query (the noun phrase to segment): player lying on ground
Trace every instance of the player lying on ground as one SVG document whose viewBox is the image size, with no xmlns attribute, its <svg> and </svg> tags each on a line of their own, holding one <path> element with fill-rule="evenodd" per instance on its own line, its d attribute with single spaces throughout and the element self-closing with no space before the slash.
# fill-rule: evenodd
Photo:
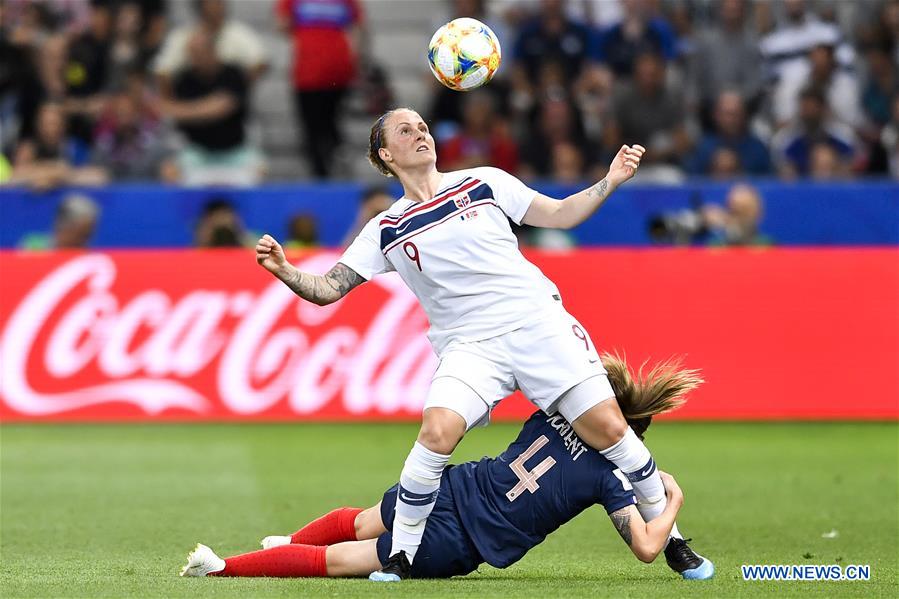
<svg viewBox="0 0 899 599">
<path fill-rule="evenodd" d="M 617 188 L 635 175 L 645 149 L 640 145 L 622 146 L 610 165 L 606 178 L 592 187 L 558 201 L 540 194 L 501 169 L 485 167 L 442 173 L 437 170 L 434 140 L 420 114 L 407 108 L 387 112 L 372 126 L 368 158 L 381 173 L 399 178 L 405 195 L 366 225 L 333 268 L 325 276 L 301 272 L 287 261 L 280 245 L 270 235 L 263 236 L 256 245 L 256 261 L 304 299 L 322 305 L 337 301 L 357 286 L 382 273 L 395 270 L 418 299 L 430 322 L 429 338 L 440 361 L 426 397 L 421 429 L 401 471 L 390 561 L 370 579 L 385 582 L 400 581 L 409 574 L 452 451 L 470 428 L 488 423 L 492 408 L 517 389 L 546 414 L 562 414 L 580 438 L 618 467 L 633 485 L 641 516 L 648 522 L 665 511 L 666 495 L 652 455 L 626 423 L 587 330 L 564 309 L 559 289 L 523 256 L 508 222 L 546 228 L 573 228 L 588 219 Z M 608 281 L 604 293 L 614 293 L 614 281 Z M 682 538 L 675 524 L 671 536 Z"/>
<path fill-rule="evenodd" d="M 668 537 L 684 497 L 674 478 L 662 472 L 668 500 L 663 513 L 648 523 L 640 516 L 631 484 L 616 466 L 583 442 L 563 416 L 537 411 L 526 421 L 516 440 L 499 456 L 447 467 L 415 561 L 411 565 L 410 577 L 443 578 L 471 573 L 483 562 L 502 569 L 518 561 L 549 534 L 595 503 L 603 505 L 624 541 L 641 561 L 652 562 L 663 549 L 669 566 L 685 578 L 704 579 L 713 576 L 714 564 L 689 550 L 684 540 Z M 398 489 L 397 485 L 387 491 L 380 502 L 369 509 L 339 508 L 287 536 L 269 536 L 262 541 L 263 550 L 223 559 L 201 544 L 189 555 L 181 576 L 207 576 L 337 577 L 366 576 L 382 567 L 389 559 Z M 678 369 L 676 362 L 663 363 L 635 382 L 623 361 L 607 354 L 602 357 L 620 405 L 632 427 L 643 435 L 653 415 L 672 409 L 684 402 L 683 395 L 701 382 L 696 371 Z"/>
</svg>

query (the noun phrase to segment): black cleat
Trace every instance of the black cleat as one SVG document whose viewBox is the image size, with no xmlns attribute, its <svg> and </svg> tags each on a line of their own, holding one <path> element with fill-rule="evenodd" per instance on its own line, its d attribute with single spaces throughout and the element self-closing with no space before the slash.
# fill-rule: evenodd
<svg viewBox="0 0 899 599">
<path fill-rule="evenodd" d="M 370 574 L 369 580 L 379 582 L 398 582 L 411 577 L 411 565 L 404 551 L 401 551 L 389 557 L 386 566 L 379 570 Z"/>
<path fill-rule="evenodd" d="M 714 566 L 711 561 L 694 552 L 687 543 L 692 539 L 682 539 L 671 537 L 664 551 L 666 560 L 669 567 L 685 579 L 697 580 L 711 579 L 714 574 Z"/>
</svg>

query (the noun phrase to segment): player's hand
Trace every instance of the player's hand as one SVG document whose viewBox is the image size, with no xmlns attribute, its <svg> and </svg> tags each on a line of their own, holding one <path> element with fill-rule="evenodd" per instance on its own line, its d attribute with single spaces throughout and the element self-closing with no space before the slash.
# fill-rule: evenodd
<svg viewBox="0 0 899 599">
<path fill-rule="evenodd" d="M 659 470 L 659 474 L 665 488 L 669 501 L 678 501 L 682 504 L 684 500 L 683 492 L 674 478 L 674 477 L 666 472 Z"/>
<path fill-rule="evenodd" d="M 257 263 L 273 274 L 278 275 L 288 264 L 282 247 L 274 238 L 267 234 L 259 239 L 255 247 Z"/>
<path fill-rule="evenodd" d="M 639 167 L 642 157 L 646 150 L 643 146 L 634 144 L 633 146 L 623 145 L 611 163 L 608 173 L 607 178 L 611 184 L 617 187 L 628 180 L 633 177 Z"/>
</svg>

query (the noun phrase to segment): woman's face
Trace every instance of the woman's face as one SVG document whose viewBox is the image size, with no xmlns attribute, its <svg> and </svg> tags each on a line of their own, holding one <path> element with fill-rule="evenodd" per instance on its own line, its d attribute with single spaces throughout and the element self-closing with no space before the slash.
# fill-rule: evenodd
<svg viewBox="0 0 899 599">
<path fill-rule="evenodd" d="M 391 114 L 385 121 L 382 133 L 382 146 L 378 154 L 390 167 L 404 170 L 436 163 L 435 142 L 429 131 L 428 127 L 419 114 L 410 110 L 400 110 Z"/>
</svg>

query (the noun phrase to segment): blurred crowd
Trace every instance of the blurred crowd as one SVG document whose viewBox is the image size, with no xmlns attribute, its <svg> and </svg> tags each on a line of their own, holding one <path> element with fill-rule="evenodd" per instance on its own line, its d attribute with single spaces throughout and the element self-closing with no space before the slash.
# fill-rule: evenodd
<svg viewBox="0 0 899 599">
<path fill-rule="evenodd" d="M 475 15 L 496 30 L 506 51 L 499 81 L 464 96 L 437 89 L 430 114 L 440 138 L 442 169 L 490 163 L 525 177 L 570 181 L 597 180 L 622 143 L 640 143 L 648 149 L 639 177 L 673 184 L 690 175 L 722 179 L 756 176 L 829 180 L 863 177 L 899 176 L 899 1 L 875 1 L 753 0 L 506 0 L 497 2 L 455 0 L 453 16 Z"/>
<path fill-rule="evenodd" d="M 434 0 L 435 28 L 450 18 L 469 15 L 484 21 L 500 36 L 505 60 L 497 78 L 486 87 L 463 95 L 430 82 L 430 105 L 421 107 L 436 136 L 441 170 L 491 164 L 528 179 L 546 179 L 567 183 L 596 180 L 622 143 L 639 143 L 649 148 L 639 175 L 643 180 L 675 183 L 690 175 L 732 180 L 746 175 L 824 180 L 899 176 L 899 0 Z M 255 185 L 267 177 L 262 142 L 250 127 L 254 84 L 270 74 L 269 31 L 258 31 L 232 16 L 233 0 L 189 0 L 190 19 L 175 23 L 167 0 L 0 0 L 0 179 L 43 189 L 60 185 L 149 180 L 190 185 Z M 276 0 L 265 3 L 293 52 L 288 78 L 302 155 L 313 177 L 332 178 L 349 93 L 354 90 L 365 114 L 375 115 L 392 104 L 388 65 L 376 65 L 360 0 Z"/>
</svg>

